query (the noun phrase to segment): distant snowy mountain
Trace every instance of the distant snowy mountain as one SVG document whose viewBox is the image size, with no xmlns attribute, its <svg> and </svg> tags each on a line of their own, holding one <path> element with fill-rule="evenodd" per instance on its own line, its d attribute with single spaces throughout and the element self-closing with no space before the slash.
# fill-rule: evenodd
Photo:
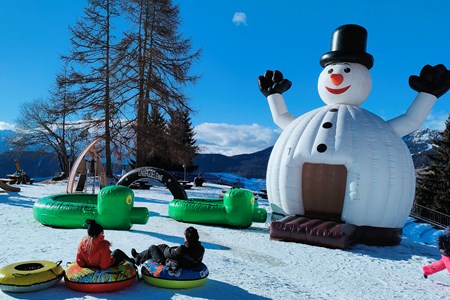
<svg viewBox="0 0 450 300">
<path fill-rule="evenodd" d="M 12 174 L 17 171 L 13 160 L 19 159 L 23 170 L 31 177 L 35 179 L 40 178 L 53 177 L 60 169 L 56 155 L 54 153 L 40 152 L 19 152 L 7 151 L 0 154 L 0 177 L 5 178 L 7 174 Z"/>
<path fill-rule="evenodd" d="M 194 159 L 193 163 L 199 167 L 197 172 L 219 172 L 230 173 L 249 178 L 265 178 L 267 165 L 268 160 L 273 147 L 270 147 L 254 153 L 231 156 L 227 156 L 220 154 L 200 154 Z"/>
<path fill-rule="evenodd" d="M 10 144 L 8 143 L 6 138 L 11 135 L 14 134 L 14 131 L 10 130 L 0 130 L 0 153 L 2 153 L 9 150 L 10 148 Z"/>
<path fill-rule="evenodd" d="M 8 174 L 13 174 L 16 170 L 14 160 L 18 159 L 21 163 L 23 170 L 30 176 L 34 178 L 50 177 L 55 175 L 55 173 L 59 171 L 59 166 L 55 153 L 45 153 L 34 151 L 27 151 L 21 152 L 11 151 L 11 146 L 8 142 L 8 137 L 14 134 L 14 131 L 10 130 L 0 130 L 0 177 L 4 178 Z"/>
<path fill-rule="evenodd" d="M 442 137 L 438 130 L 433 130 L 426 128 L 422 128 L 402 138 L 409 149 L 411 153 L 415 168 L 420 169 L 428 164 L 428 160 L 426 155 L 431 153 L 433 151 L 432 146 L 434 138 L 438 140 Z"/>
</svg>

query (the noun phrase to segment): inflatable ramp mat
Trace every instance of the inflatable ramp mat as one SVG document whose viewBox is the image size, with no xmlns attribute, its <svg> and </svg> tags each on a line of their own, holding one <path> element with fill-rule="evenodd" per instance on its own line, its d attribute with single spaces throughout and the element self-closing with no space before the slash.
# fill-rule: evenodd
<svg viewBox="0 0 450 300">
<path fill-rule="evenodd" d="M 280 220 L 272 222 L 270 226 L 270 238 L 278 240 L 289 241 L 320 246 L 338 249 L 346 249 L 355 244 L 361 243 L 363 244 L 381 246 L 392 246 L 397 245 L 401 242 L 402 232 L 402 228 L 386 228 L 366 226 L 360 226 L 327 220 L 329 221 L 313 218 L 309 218 L 305 216 L 287 216 Z"/>
<path fill-rule="evenodd" d="M 329 248 L 344 249 L 348 248 L 356 242 L 357 236 L 357 226 L 335 222 L 336 221 L 327 221 L 301 216 L 287 216 L 280 220 L 272 222 L 270 226 L 270 239 L 296 242 L 327 247 Z"/>
</svg>

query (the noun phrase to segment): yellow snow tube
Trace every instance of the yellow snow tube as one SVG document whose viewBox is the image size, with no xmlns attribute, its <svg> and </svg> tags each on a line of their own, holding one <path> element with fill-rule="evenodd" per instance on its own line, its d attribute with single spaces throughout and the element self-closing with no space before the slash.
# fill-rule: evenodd
<svg viewBox="0 0 450 300">
<path fill-rule="evenodd" d="M 35 260 L 33 261 L 28 261 L 11 264 L 1 268 L 0 271 L 0 289 L 5 292 L 32 292 L 48 288 L 54 285 L 60 281 L 64 274 L 64 269 L 60 266 L 61 261 L 56 262 Z"/>
</svg>

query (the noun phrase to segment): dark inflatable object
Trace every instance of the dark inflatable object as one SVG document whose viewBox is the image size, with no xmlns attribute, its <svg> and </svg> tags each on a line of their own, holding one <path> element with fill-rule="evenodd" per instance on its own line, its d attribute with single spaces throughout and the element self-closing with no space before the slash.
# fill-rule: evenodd
<svg viewBox="0 0 450 300">
<path fill-rule="evenodd" d="M 311 219 L 300 216 L 289 216 L 280 220 L 272 222 L 270 226 L 270 238 L 279 240 L 290 241 L 323 246 L 331 248 L 345 249 L 350 247 L 355 242 L 356 226 L 348 224 L 344 224 L 331 221 L 326 221 L 315 219 Z"/>
<path fill-rule="evenodd" d="M 359 63 L 367 67 L 367 69 L 371 69 L 374 63 L 373 56 L 366 52 L 367 36 L 368 34 L 366 29 L 358 25 L 350 24 L 338 27 L 333 33 L 331 45 L 331 51 L 323 54 L 320 60 L 320 65 L 324 67 L 332 63 L 341 62 L 352 62 Z"/>
<path fill-rule="evenodd" d="M 357 243 L 361 243 L 371 245 L 383 246 L 399 244 L 401 240 L 402 228 L 395 229 L 389 228 L 382 228 L 366 226 L 360 226 L 332 221 L 328 221 L 302 216 L 287 216 L 280 220 L 273 221 L 270 226 L 270 238 L 278 240 L 297 242 L 337 249 L 346 249 Z"/>
<path fill-rule="evenodd" d="M 184 189 L 175 177 L 169 173 L 161 169 L 156 168 L 152 167 L 143 167 L 132 170 L 121 177 L 117 183 L 117 185 L 130 186 L 134 182 L 140 179 L 150 179 L 155 180 L 162 183 L 167 187 L 174 197 L 176 199 L 187 200 L 188 198 L 186 193 Z"/>
<path fill-rule="evenodd" d="M 205 180 L 204 179 L 202 176 L 198 176 L 194 178 L 194 183 L 196 187 L 201 187 L 203 184 Z"/>
<path fill-rule="evenodd" d="M 411 75 L 409 79 L 409 84 L 412 89 L 418 92 L 425 92 L 433 95 L 438 98 L 445 94 L 450 88 L 450 72 L 443 64 L 439 64 L 435 66 L 425 65 L 420 72 L 420 76 L 415 75 Z M 431 78 L 438 78 L 442 80 L 443 84 L 435 84 L 433 81 L 429 80 Z"/>
</svg>

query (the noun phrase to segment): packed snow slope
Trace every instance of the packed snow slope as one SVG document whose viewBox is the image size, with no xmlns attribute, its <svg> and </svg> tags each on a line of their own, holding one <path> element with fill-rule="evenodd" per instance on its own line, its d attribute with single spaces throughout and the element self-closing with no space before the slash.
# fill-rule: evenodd
<svg viewBox="0 0 450 300">
<path fill-rule="evenodd" d="M 265 223 L 255 223 L 248 229 L 227 228 L 222 226 L 194 225 L 198 230 L 201 240 L 206 249 L 204 260 L 210 272 L 207 282 L 198 288 L 182 290 L 173 290 L 154 287 L 137 280 L 130 288 L 112 293 L 88 294 L 67 289 L 63 280 L 54 287 L 33 293 L 11 294 L 0 293 L 0 299 L 228 299 L 398 299 L 450 299 L 450 277 L 445 270 L 424 280 L 420 267 L 439 258 L 439 252 L 435 245 L 437 236 L 443 232 L 430 226 L 409 220 L 404 229 L 404 236 L 400 246 L 380 247 L 357 245 L 349 250 L 336 250 L 301 244 L 269 240 L 269 220 Z M 36 183 L 32 185 L 21 185 L 22 192 L 16 193 L 0 193 L 0 223 L 1 229 L 0 266 L 28 260 L 38 260 L 63 261 L 63 266 L 74 260 L 78 243 L 87 231 L 83 229 L 56 229 L 42 225 L 33 218 L 32 211 L 33 205 L 40 197 L 65 192 L 65 181 L 54 184 Z M 177 222 L 167 216 L 168 203 L 174 198 L 163 186 L 154 186 L 149 190 L 135 190 L 135 207 L 146 207 L 151 211 L 147 225 L 135 225 L 128 231 L 105 230 L 105 237 L 112 242 L 112 249 L 120 248 L 128 254 L 132 248 L 142 251 L 152 244 L 166 243 L 173 246 L 182 243 L 183 230 L 191 224 Z M 195 187 L 187 191 L 189 197 L 217 197 L 229 187 L 207 183 L 202 187 Z M 267 200 L 259 199 L 260 205 L 270 209 Z"/>
</svg>

